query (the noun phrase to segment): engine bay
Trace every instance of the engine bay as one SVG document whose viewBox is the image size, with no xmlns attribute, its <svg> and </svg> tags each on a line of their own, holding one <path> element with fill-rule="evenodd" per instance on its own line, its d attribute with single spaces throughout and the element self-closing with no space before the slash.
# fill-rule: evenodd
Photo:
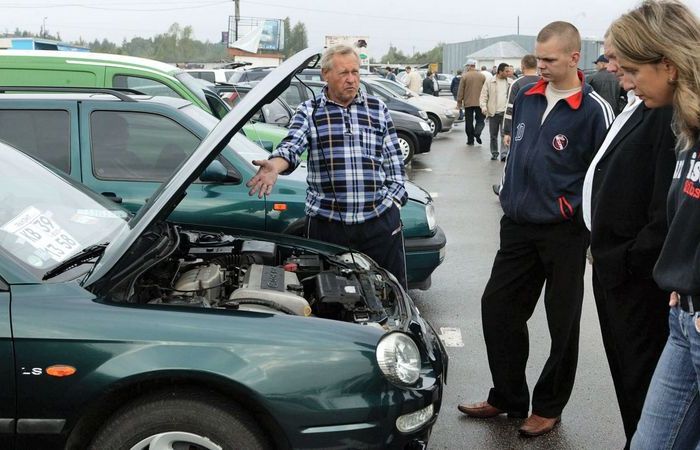
<svg viewBox="0 0 700 450">
<path fill-rule="evenodd" d="M 157 261 L 133 280 L 127 302 L 143 304 L 215 308 L 264 313 L 287 314 L 308 317 L 318 317 L 360 324 L 377 324 L 385 328 L 398 321 L 401 314 L 400 289 L 361 254 L 355 253 L 329 256 L 312 252 L 307 249 L 264 241 L 242 239 L 219 233 L 210 233 L 179 230 L 179 242 L 172 252 Z"/>
</svg>

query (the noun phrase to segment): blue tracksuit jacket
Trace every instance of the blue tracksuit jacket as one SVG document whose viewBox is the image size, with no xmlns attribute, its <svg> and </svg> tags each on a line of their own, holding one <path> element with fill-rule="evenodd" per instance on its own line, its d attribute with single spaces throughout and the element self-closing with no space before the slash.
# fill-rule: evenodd
<svg viewBox="0 0 700 450">
<path fill-rule="evenodd" d="M 573 219 L 581 203 L 583 181 L 588 167 L 596 151 L 601 144 L 614 117 L 611 106 L 587 84 L 583 83 L 583 73 L 578 73 L 583 85 L 580 92 L 558 102 L 542 124 L 541 119 L 547 106 L 545 94 L 547 82 L 542 80 L 522 88 L 515 99 L 513 110 L 511 146 L 504 173 L 503 185 L 499 196 L 504 213 L 515 222 L 543 224 L 556 223 Z"/>
</svg>

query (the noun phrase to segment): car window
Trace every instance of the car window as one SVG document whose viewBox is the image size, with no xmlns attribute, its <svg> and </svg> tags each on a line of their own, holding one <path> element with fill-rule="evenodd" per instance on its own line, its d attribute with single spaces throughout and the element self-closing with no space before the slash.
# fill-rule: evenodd
<svg viewBox="0 0 700 450">
<path fill-rule="evenodd" d="M 298 87 L 294 85 L 290 85 L 282 94 L 281 96 L 285 102 L 293 108 L 296 109 L 297 106 L 303 102 L 303 98 L 300 94 Z"/>
<path fill-rule="evenodd" d="M 68 111 L 62 110 L 0 110 L 0 139 L 30 155 L 51 165 L 66 173 L 70 173 L 70 115 Z"/>
<path fill-rule="evenodd" d="M 188 73 L 195 78 L 201 79 L 214 83 L 215 81 L 215 75 L 213 72 L 207 71 L 189 71 Z"/>
<path fill-rule="evenodd" d="M 135 112 L 95 111 L 90 116 L 90 129 L 93 172 L 96 177 L 102 179 L 165 181 L 182 162 L 186 159 L 198 145 L 200 141 L 197 137 L 173 120 L 156 114 Z"/>
<path fill-rule="evenodd" d="M 280 99 L 276 99 L 268 104 L 262 106 L 262 112 L 264 120 L 266 123 L 279 125 L 284 126 L 288 125 L 291 117 L 285 106 L 282 103 Z"/>
<path fill-rule="evenodd" d="M 173 89 L 161 82 L 153 79 L 128 75 L 116 75 L 113 77 L 112 86 L 119 88 L 128 88 L 137 90 L 145 94 L 152 95 L 167 96 L 177 98 L 181 98 L 183 97 L 173 90 Z"/>
</svg>

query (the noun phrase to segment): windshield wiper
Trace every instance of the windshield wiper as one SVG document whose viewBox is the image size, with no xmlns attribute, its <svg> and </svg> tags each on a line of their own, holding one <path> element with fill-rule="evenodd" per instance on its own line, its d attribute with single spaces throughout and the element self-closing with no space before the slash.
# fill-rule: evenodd
<svg viewBox="0 0 700 450">
<path fill-rule="evenodd" d="M 67 259 L 52 269 L 46 272 L 42 278 L 42 280 L 47 280 L 56 276 L 66 271 L 83 264 L 96 257 L 100 256 L 104 251 L 108 243 L 103 243 L 90 246 L 87 247 L 78 253 Z"/>
</svg>

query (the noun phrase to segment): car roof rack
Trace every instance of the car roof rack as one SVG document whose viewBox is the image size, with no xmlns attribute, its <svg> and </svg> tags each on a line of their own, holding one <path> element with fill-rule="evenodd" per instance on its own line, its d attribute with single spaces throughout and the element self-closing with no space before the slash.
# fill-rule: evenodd
<svg viewBox="0 0 700 450">
<path fill-rule="evenodd" d="M 0 93 L 13 92 L 47 92 L 70 93 L 91 93 L 108 94 L 112 95 L 120 100 L 127 102 L 135 102 L 136 100 L 125 94 L 146 95 L 142 92 L 129 88 L 109 88 L 87 87 L 64 87 L 42 86 L 0 86 Z"/>
</svg>

